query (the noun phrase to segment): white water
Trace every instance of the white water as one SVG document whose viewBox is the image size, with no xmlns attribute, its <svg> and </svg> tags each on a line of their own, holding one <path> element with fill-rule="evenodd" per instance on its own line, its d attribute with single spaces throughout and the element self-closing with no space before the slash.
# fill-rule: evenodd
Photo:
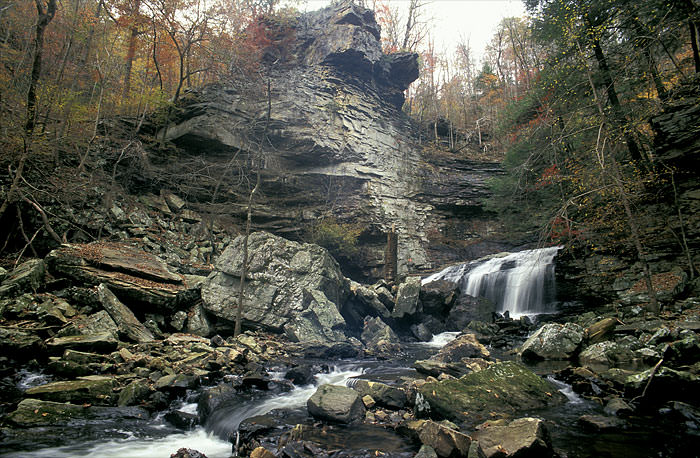
<svg viewBox="0 0 700 458">
<path fill-rule="evenodd" d="M 551 312 L 547 305 L 553 299 L 554 283 L 554 258 L 561 247 L 552 247 L 534 250 L 526 250 L 510 254 L 449 267 L 422 280 L 422 284 L 441 279 L 458 283 L 462 293 L 476 297 L 484 297 L 496 303 L 496 311 L 503 313 L 508 311 L 511 317 L 516 318 L 525 315 L 532 315 Z"/>
<path fill-rule="evenodd" d="M 560 381 L 556 379 L 552 375 L 547 376 L 547 380 L 556 386 L 561 393 L 565 395 L 569 403 L 574 404 L 581 404 L 585 402 L 579 395 L 575 393 L 570 385 Z"/>
<path fill-rule="evenodd" d="M 242 408 L 231 411 L 218 416 L 216 427 L 213 432 L 208 432 L 201 426 L 189 432 L 168 435 L 161 438 L 137 437 L 131 431 L 110 431 L 124 438 L 97 442 L 82 443 L 74 446 L 54 447 L 28 452 L 19 452 L 12 454 L 12 458 L 71 458 L 75 457 L 88 458 L 166 458 L 182 447 L 198 450 L 210 458 L 230 458 L 232 451 L 232 445 L 229 441 L 220 439 L 215 433 L 219 431 L 235 431 L 242 420 L 253 416 L 265 414 L 275 409 L 294 409 L 304 407 L 319 385 L 324 384 L 344 385 L 352 378 L 361 375 L 365 370 L 356 366 L 350 367 L 337 367 L 327 374 L 317 374 L 315 383 L 300 387 L 296 387 L 290 392 L 264 400 L 252 401 Z M 196 404 L 189 403 L 182 406 L 179 410 L 190 413 L 196 413 Z"/>
<path fill-rule="evenodd" d="M 440 348 L 444 347 L 448 343 L 455 339 L 460 332 L 444 332 L 439 334 L 434 335 L 430 341 L 426 342 L 420 342 L 419 345 L 420 345 L 432 348 Z"/>
</svg>

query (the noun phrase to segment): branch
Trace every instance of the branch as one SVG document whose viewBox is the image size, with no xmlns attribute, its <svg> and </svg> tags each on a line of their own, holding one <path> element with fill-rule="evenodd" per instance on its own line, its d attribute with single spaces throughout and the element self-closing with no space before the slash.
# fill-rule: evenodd
<svg viewBox="0 0 700 458">
<path fill-rule="evenodd" d="M 42 219 L 44 226 L 47 231 L 51 236 L 57 243 L 62 244 L 62 240 L 57 234 L 51 227 L 47 216 L 45 212 L 39 204 L 31 200 L 24 196 L 21 198 L 27 203 L 34 207 L 39 213 Z"/>
</svg>

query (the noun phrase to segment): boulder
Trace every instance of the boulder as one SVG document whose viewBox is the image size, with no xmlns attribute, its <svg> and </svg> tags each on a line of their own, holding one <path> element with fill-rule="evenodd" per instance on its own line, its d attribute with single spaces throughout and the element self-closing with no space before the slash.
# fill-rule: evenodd
<svg viewBox="0 0 700 458">
<path fill-rule="evenodd" d="M 46 267 L 44 261 L 40 259 L 29 259 L 18 266 L 5 276 L 0 285 L 0 298 L 5 296 L 16 295 L 22 292 L 29 291 L 37 291 L 43 283 L 46 271 Z"/>
<path fill-rule="evenodd" d="M 145 379 L 138 379 L 131 382 L 121 390 L 117 403 L 118 406 L 126 406 L 139 404 L 143 401 L 147 400 L 151 392 L 149 382 Z"/>
<path fill-rule="evenodd" d="M 584 331 L 582 327 L 573 323 L 567 323 L 563 325 L 556 323 L 548 323 L 543 326 L 534 333 L 522 346 L 519 351 L 521 356 L 525 359 L 537 360 L 538 359 L 565 360 L 570 359 L 575 356 L 580 347 L 581 343 L 583 339 Z"/>
<path fill-rule="evenodd" d="M 491 301 L 483 297 L 475 297 L 465 294 L 461 294 L 450 310 L 446 322 L 447 329 L 451 331 L 462 331 L 472 320 L 488 322 L 492 320 L 492 316 L 495 306 Z"/>
<path fill-rule="evenodd" d="M 631 398 L 640 397 L 639 402 L 648 405 L 655 405 L 671 400 L 685 402 L 696 406 L 700 401 L 700 377 L 688 371 L 675 370 L 665 366 L 661 366 L 628 376 L 624 380 L 625 398 Z"/>
<path fill-rule="evenodd" d="M 475 358 L 490 359 L 490 353 L 485 346 L 478 342 L 475 335 L 471 333 L 466 333 L 458 336 L 453 340 L 448 343 L 435 354 L 431 359 L 442 362 L 450 363 L 462 361 L 465 358 Z"/>
<path fill-rule="evenodd" d="M 29 329 L 24 330 L 20 329 L 6 328 L 0 328 L 0 354 L 10 356 L 14 358 L 23 359 L 27 360 L 36 357 L 39 352 L 44 348 L 44 344 L 43 339 Z"/>
<path fill-rule="evenodd" d="M 380 406 L 397 409 L 404 408 L 408 402 L 407 393 L 401 388 L 392 386 L 379 382 L 369 381 L 361 379 L 356 379 L 350 387 L 359 393 L 361 397 L 370 396 Z"/>
<path fill-rule="evenodd" d="M 285 334 L 292 342 L 316 342 L 329 343 L 343 341 L 347 339 L 343 331 L 347 325 L 335 304 L 328 300 L 323 292 L 315 290 L 303 290 L 302 312 L 284 325 Z"/>
<path fill-rule="evenodd" d="M 469 456 L 469 452 L 472 441 L 471 437 L 445 425 L 429 420 L 415 420 L 403 423 L 400 427 L 400 430 L 409 436 L 416 439 L 425 446 L 430 446 L 439 457 L 465 457 Z"/>
<path fill-rule="evenodd" d="M 427 314 L 442 316 L 447 315 L 452 306 L 459 295 L 459 289 L 458 284 L 444 280 L 436 280 L 422 285 L 419 296 L 422 309 Z"/>
<path fill-rule="evenodd" d="M 372 318 L 367 317 L 364 321 L 364 325 L 360 339 L 365 345 L 368 353 L 376 355 L 389 355 L 399 350 L 399 339 L 392 329 L 378 317 Z"/>
<path fill-rule="evenodd" d="M 65 350 L 70 349 L 87 352 L 108 353 L 115 350 L 118 346 L 118 342 L 114 335 L 106 332 L 94 334 L 58 337 L 51 338 L 45 341 L 47 348 L 53 352 L 62 354 Z"/>
<path fill-rule="evenodd" d="M 419 297 L 421 289 L 421 281 L 420 277 L 407 277 L 404 282 L 399 285 L 396 297 L 395 306 L 391 314 L 392 318 L 400 319 L 412 317 L 421 311 L 420 306 Z"/>
<path fill-rule="evenodd" d="M 524 411 L 561 404 L 566 401 L 566 397 L 551 383 L 535 374 L 517 362 L 500 362 L 480 371 L 467 374 L 458 379 L 451 379 L 426 383 L 418 387 L 418 391 L 429 404 L 431 412 L 449 419 L 453 419 L 473 424 L 481 419 L 514 415 Z"/>
<path fill-rule="evenodd" d="M 207 316 L 203 307 L 199 303 L 190 310 L 185 328 L 187 333 L 193 334 L 204 337 L 211 336 L 214 332 L 214 328 Z"/>
<path fill-rule="evenodd" d="M 361 324 L 364 316 L 378 316 L 384 318 L 389 318 L 391 313 L 387 305 L 387 293 L 385 288 L 378 289 L 382 293 L 381 297 L 374 289 L 366 287 L 351 280 L 350 285 L 351 296 L 343 309 L 343 314 L 349 318 L 352 322 Z M 389 304 L 393 307 L 393 301 Z"/>
<path fill-rule="evenodd" d="M 183 448 L 178 449 L 178 451 L 170 455 L 170 458 L 208 458 L 205 454 L 198 451 L 194 449 Z"/>
<path fill-rule="evenodd" d="M 199 292 L 197 289 L 190 289 L 182 277 L 169 271 L 166 265 L 153 255 L 125 243 L 109 242 L 94 242 L 89 244 L 65 244 L 49 253 L 46 259 L 49 269 L 54 275 L 67 277 L 82 284 L 98 285 L 103 283 L 121 299 L 168 310 L 179 304 L 196 299 Z"/>
<path fill-rule="evenodd" d="M 307 401 L 307 407 L 310 414 L 317 419 L 349 424 L 359 422 L 364 419 L 365 411 L 364 405 L 357 391 L 347 387 L 325 384 L 318 387 L 316 391 Z"/>
<path fill-rule="evenodd" d="M 438 378 L 442 374 L 446 374 L 455 377 L 460 377 L 473 371 L 472 369 L 462 362 L 454 363 L 448 363 L 430 359 L 425 360 L 417 360 L 413 363 L 413 367 L 420 373 Z"/>
<path fill-rule="evenodd" d="M 427 445 L 422 445 L 419 450 L 417 454 L 413 457 L 416 458 L 438 458 L 438 456 L 434 449 L 431 446 Z"/>
<path fill-rule="evenodd" d="M 549 433 L 542 419 L 525 417 L 514 420 L 504 425 L 499 424 L 495 425 L 484 424 L 473 436 L 480 444 L 487 458 L 495 457 L 544 458 L 553 456 L 554 454 Z"/>
<path fill-rule="evenodd" d="M 613 341 L 603 341 L 586 347 L 579 355 L 579 360 L 581 365 L 615 367 L 633 362 L 635 359 L 635 353 L 628 347 L 622 344 L 619 344 Z"/>
<path fill-rule="evenodd" d="M 93 376 L 88 376 L 75 380 L 51 382 L 46 384 L 30 388 L 26 392 L 27 396 L 36 398 L 47 401 L 59 402 L 84 403 L 96 405 L 109 405 L 111 402 L 112 388 L 114 387 L 114 379 L 111 377 Z"/>
<path fill-rule="evenodd" d="M 289 327 L 290 333 L 298 338 L 305 338 L 304 330 L 315 330 L 312 338 L 319 338 L 319 324 L 332 336 L 340 336 L 335 332 L 343 326 L 338 314 L 339 307 L 350 293 L 347 279 L 343 276 L 337 263 L 325 249 L 316 245 L 293 242 L 265 232 L 256 232 L 249 235 L 248 246 L 249 253 L 248 274 L 245 289 L 244 309 L 242 315 L 245 325 L 273 330 L 279 332 Z M 215 270 L 202 285 L 202 297 L 205 310 L 215 316 L 231 322 L 235 321 L 238 304 L 240 275 L 242 268 L 242 254 L 243 236 L 239 236 L 224 250 L 215 263 Z"/>
<path fill-rule="evenodd" d="M 116 324 L 119 330 L 121 335 L 125 336 L 131 340 L 138 343 L 153 341 L 154 338 L 151 332 L 138 320 L 130 309 L 120 302 L 105 284 L 100 284 L 97 288 L 99 298 L 104 308 L 109 314 Z"/>
<path fill-rule="evenodd" d="M 584 428 L 590 431 L 599 432 L 607 432 L 613 430 L 621 429 L 625 425 L 625 421 L 619 418 L 600 415 L 584 415 L 578 418 L 579 424 Z"/>
<path fill-rule="evenodd" d="M 76 421 L 83 422 L 100 421 L 120 419 L 137 420 L 147 420 L 151 417 L 145 409 L 138 407 L 107 407 L 76 405 L 69 403 L 60 403 L 29 398 L 20 402 L 16 410 L 7 415 L 6 420 L 11 424 L 18 427 L 33 427 L 69 425 L 75 426 Z"/>
</svg>

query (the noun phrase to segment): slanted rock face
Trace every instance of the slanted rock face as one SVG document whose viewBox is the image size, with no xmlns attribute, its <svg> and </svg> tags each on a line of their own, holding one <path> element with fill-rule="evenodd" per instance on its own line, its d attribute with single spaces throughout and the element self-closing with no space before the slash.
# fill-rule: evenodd
<svg viewBox="0 0 700 458">
<path fill-rule="evenodd" d="M 362 280 L 381 278 L 385 234 L 394 224 L 399 234 L 398 274 L 417 269 L 432 267 L 426 251 L 430 243 L 429 237 L 446 219 L 480 212 L 482 198 L 487 197 L 486 178 L 498 172 L 498 165 L 466 161 L 450 154 L 449 166 L 436 174 L 433 158 L 425 158 L 408 119 L 400 112 L 404 89 L 418 77 L 417 54 L 384 55 L 381 50 L 379 28 L 370 10 L 345 2 L 300 16 L 294 26 L 295 39 L 289 49 L 267 73 L 270 83 L 271 112 L 260 193 L 265 204 L 253 221 L 257 228 L 292 237 L 317 224 L 319 216 L 330 213 L 341 222 L 364 225 L 362 256 L 353 266 Z M 234 84 L 209 86 L 189 93 L 182 102 L 181 115 L 162 134 L 189 153 L 199 155 L 205 150 L 207 159 L 225 166 L 238 151 L 251 149 L 261 134 L 252 127 L 265 125 L 268 98 L 262 95 L 256 99 L 252 89 Z M 242 197 L 247 192 L 231 182 L 225 184 Z M 452 183 L 448 188 L 430 184 L 432 180 Z M 198 198 L 209 201 L 211 193 L 203 192 Z M 242 217 L 245 209 L 232 209 Z"/>
<path fill-rule="evenodd" d="M 354 423 L 362 420 L 365 413 L 365 408 L 357 392 L 351 388 L 340 386 L 326 384 L 320 386 L 307 402 L 307 406 L 310 414 L 316 418 L 335 422 L 346 423 Z"/>
<path fill-rule="evenodd" d="M 520 351 L 523 358 L 528 359 L 543 359 L 564 360 L 569 359 L 576 354 L 580 347 L 584 336 L 584 329 L 579 325 L 572 323 L 567 323 L 563 325 L 554 323 L 550 323 L 543 326 L 534 333 L 522 346 Z"/>
<path fill-rule="evenodd" d="M 246 325 L 278 331 L 284 331 L 295 341 L 331 341 L 344 340 L 345 321 L 338 311 L 349 293 L 349 282 L 342 274 L 337 263 L 326 250 L 316 245 L 293 242 L 268 233 L 257 232 L 251 234 L 248 241 L 249 259 L 248 279 L 245 288 L 245 307 L 242 315 Z M 202 285 L 202 296 L 204 309 L 217 317 L 233 322 L 237 312 L 240 278 L 243 262 L 243 236 L 239 236 L 225 250 L 214 265 L 216 269 Z"/>
</svg>

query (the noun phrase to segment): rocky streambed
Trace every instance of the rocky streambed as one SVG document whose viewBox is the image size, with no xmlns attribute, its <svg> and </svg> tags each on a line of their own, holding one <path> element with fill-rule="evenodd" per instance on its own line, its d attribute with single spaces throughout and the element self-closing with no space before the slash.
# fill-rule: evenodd
<svg viewBox="0 0 700 458">
<path fill-rule="evenodd" d="M 63 245 L 43 259 L 29 260 L 3 276 L 0 292 L 2 456 L 196 456 L 195 449 L 207 456 L 295 457 L 566 456 L 694 456 L 698 443 L 699 304 L 691 286 L 674 283 L 664 297 L 664 313 L 650 317 L 630 299 L 595 310 L 566 306 L 559 315 L 540 316 L 538 323 L 525 316 L 515 320 L 488 311 L 489 301 L 462 295 L 457 284 L 442 280 L 421 285 L 420 278 L 408 278 L 400 284 L 361 285 L 344 278 L 334 260 L 320 247 L 296 243 L 260 232 L 250 237 L 251 252 L 243 335 L 231 336 L 241 262 L 239 238 L 223 251 L 207 277 L 181 273 L 158 257 L 125 243 Z"/>
</svg>

